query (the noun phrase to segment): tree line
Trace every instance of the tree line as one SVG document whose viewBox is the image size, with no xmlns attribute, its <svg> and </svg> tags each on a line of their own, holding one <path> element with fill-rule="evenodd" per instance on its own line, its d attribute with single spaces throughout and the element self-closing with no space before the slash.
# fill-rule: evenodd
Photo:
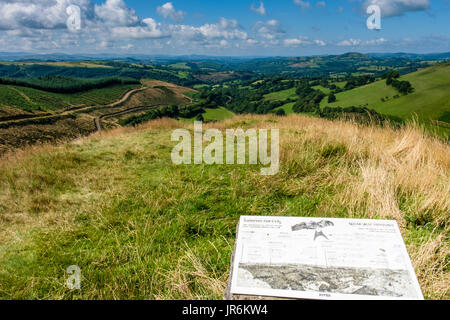
<svg viewBox="0 0 450 320">
<path fill-rule="evenodd" d="M 392 71 L 383 75 L 383 79 L 386 79 L 386 84 L 393 87 L 400 93 L 404 95 L 406 95 L 413 92 L 415 90 L 414 89 L 409 81 L 405 81 L 397 80 L 400 78 L 400 74 L 396 71 Z"/>
<path fill-rule="evenodd" d="M 130 78 L 124 78 L 112 77 L 108 78 L 86 79 L 75 78 L 60 76 L 41 76 L 43 77 L 25 79 L 21 78 L 16 79 L 8 78 L 0 78 L 0 84 L 5 85 L 12 85 L 26 87 L 49 92 L 58 93 L 75 93 L 104 88 L 116 85 L 139 84 L 140 81 Z"/>
<path fill-rule="evenodd" d="M 135 126 L 146 122 L 152 120 L 165 117 L 174 119 L 183 118 L 189 119 L 195 117 L 199 120 L 203 121 L 203 117 L 201 115 L 206 111 L 198 104 L 194 104 L 181 108 L 176 105 L 167 106 L 156 109 L 151 110 L 139 115 L 131 116 L 124 119 L 119 120 L 119 124 L 122 126 Z"/>
</svg>

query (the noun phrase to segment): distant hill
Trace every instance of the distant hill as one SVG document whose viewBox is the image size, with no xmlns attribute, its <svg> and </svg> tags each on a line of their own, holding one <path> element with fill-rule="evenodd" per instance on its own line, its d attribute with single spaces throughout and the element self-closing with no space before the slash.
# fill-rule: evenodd
<svg viewBox="0 0 450 320">
<path fill-rule="evenodd" d="M 436 62 L 450 59 L 450 53 L 421 54 L 407 53 L 379 53 L 365 54 L 354 52 L 338 55 L 307 56 L 293 57 L 227 57 L 196 55 L 177 56 L 134 54 L 125 55 L 103 54 L 77 54 L 71 55 L 59 53 L 45 55 L 25 53 L 0 53 L 0 60 L 20 62 L 37 62 L 100 61 L 131 63 L 139 63 L 166 68 L 165 73 L 175 70 L 181 70 L 185 72 L 207 72 L 244 71 L 273 75 L 320 77 L 333 75 L 340 76 L 368 73 L 375 74 L 382 71 L 386 68 L 404 69 L 404 73 L 416 71 L 424 61 Z M 173 82 L 175 79 L 159 79 Z M 187 83 L 178 83 L 185 86 Z M 3 72 L 0 67 L 0 74 Z"/>
<path fill-rule="evenodd" d="M 446 52 L 448 53 L 437 53 L 425 54 L 403 53 L 372 53 L 366 54 L 369 56 L 377 58 L 399 58 L 417 60 L 449 60 L 450 58 L 450 52 Z"/>
</svg>

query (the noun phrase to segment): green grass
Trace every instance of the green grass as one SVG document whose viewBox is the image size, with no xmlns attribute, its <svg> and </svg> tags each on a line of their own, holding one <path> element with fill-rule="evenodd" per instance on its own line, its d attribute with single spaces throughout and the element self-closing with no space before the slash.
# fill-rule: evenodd
<svg viewBox="0 0 450 320">
<path fill-rule="evenodd" d="M 287 115 L 292 114 L 294 113 L 293 108 L 293 106 L 296 104 L 293 102 L 291 103 L 289 103 L 284 105 L 280 107 L 275 109 L 275 111 L 281 109 L 283 109 Z"/>
<path fill-rule="evenodd" d="M 40 106 L 38 106 L 32 102 L 28 101 L 25 97 L 21 95 L 16 91 L 14 87 L 8 86 L 0 85 L 0 106 L 7 106 L 20 109 L 25 111 L 29 111 L 38 110 Z"/>
<path fill-rule="evenodd" d="M 313 89 L 322 91 L 324 94 L 328 95 L 331 91 L 330 89 L 319 85 L 320 86 L 317 86 L 313 87 Z"/>
<path fill-rule="evenodd" d="M 320 107 L 331 106 L 339 106 L 343 107 L 354 106 L 366 106 L 375 110 L 380 113 L 396 116 L 403 119 L 410 119 L 417 116 L 420 121 L 427 123 L 431 120 L 439 119 L 445 112 L 450 110 L 450 100 L 449 96 L 450 88 L 450 63 L 433 66 L 408 75 L 402 76 L 400 80 L 405 80 L 410 81 L 416 92 L 411 94 L 397 98 L 393 97 L 400 94 L 394 88 L 387 86 L 385 80 L 380 81 L 355 89 L 337 94 L 337 101 L 333 103 L 329 104 L 325 98 L 322 102 Z M 382 102 L 381 97 L 388 101 Z"/>
<path fill-rule="evenodd" d="M 220 107 L 216 109 L 211 109 L 207 108 L 205 114 L 203 114 L 205 120 L 209 121 L 213 120 L 217 121 L 229 119 L 234 117 L 235 115 L 234 113 L 224 107 Z"/>
<path fill-rule="evenodd" d="M 174 165 L 169 157 L 174 144 L 170 138 L 172 130 L 184 124 L 158 119 L 164 129 L 149 129 L 95 137 L 74 143 L 24 154 L 16 160 L 0 164 L 0 299 L 221 299 L 228 275 L 230 259 L 235 239 L 235 227 L 241 215 L 260 215 L 279 216 L 379 218 L 385 204 L 377 205 L 378 187 L 385 188 L 375 180 L 366 192 L 358 192 L 362 177 L 361 166 L 373 167 L 377 162 L 371 162 L 369 149 L 376 145 L 369 139 L 370 129 L 359 137 L 361 143 L 355 144 L 354 130 L 344 130 L 351 125 L 340 126 L 320 119 L 272 118 L 240 118 L 232 126 L 246 127 L 274 124 L 281 127 L 281 150 L 284 155 L 280 173 L 272 178 L 259 175 L 259 166 L 201 165 Z M 400 205 L 399 223 L 403 221 L 402 215 L 426 216 L 428 206 L 433 207 L 431 218 L 427 218 L 430 228 L 419 225 L 401 229 L 412 254 L 424 244 L 434 241 L 444 232 L 437 221 L 443 215 L 441 198 L 428 205 L 421 190 L 407 183 L 404 187 L 401 183 L 392 195 Z M 82 291 L 70 291 L 65 286 L 66 268 L 71 265 L 80 266 L 82 274 Z M 428 280 L 437 281 L 442 267 L 431 264 L 420 279 L 425 286 Z M 427 297 L 445 297 L 445 291 L 431 291 L 433 282 L 424 288 Z M 423 174 L 423 166 L 434 162 L 422 161 L 415 171 L 400 171 L 408 175 Z M 398 154 L 396 160 L 413 158 Z M 441 256 L 432 256 L 429 261 L 434 261 Z M 351 203 L 343 200 L 350 195 Z M 350 145 L 361 150 L 349 150 Z M 444 177 L 449 174 L 441 167 Z M 436 172 L 436 184 L 440 181 Z M 444 193 L 438 186 L 432 187 Z M 428 271 L 436 275 L 428 277 Z M 416 265 L 419 272 L 423 266 Z"/>
<path fill-rule="evenodd" d="M 296 89 L 295 87 L 289 89 L 271 93 L 265 95 L 265 100 L 272 101 L 280 101 L 285 100 L 291 98 L 297 98 Z"/>
<path fill-rule="evenodd" d="M 173 64 L 169 65 L 169 67 L 176 69 L 184 69 L 189 70 L 191 69 L 187 64 L 186 62 L 180 62 Z"/>
</svg>

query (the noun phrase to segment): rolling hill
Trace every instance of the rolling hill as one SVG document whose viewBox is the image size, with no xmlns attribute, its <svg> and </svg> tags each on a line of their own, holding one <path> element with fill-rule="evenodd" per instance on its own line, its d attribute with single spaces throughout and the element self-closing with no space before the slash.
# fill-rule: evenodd
<svg viewBox="0 0 450 320">
<path fill-rule="evenodd" d="M 161 81 L 153 80 L 142 80 L 142 83 L 135 85 L 118 85 L 71 94 L 63 94 L 44 91 L 20 86 L 0 85 L 0 155 L 10 150 L 37 143 L 63 141 L 87 135 L 103 128 L 110 128 L 118 126 L 119 119 L 134 114 L 138 114 L 150 109 L 162 106 L 175 105 L 183 106 L 191 103 L 192 99 L 187 95 L 196 91 L 192 89 Z"/>
<path fill-rule="evenodd" d="M 395 116 L 404 119 L 410 119 L 417 115 L 419 121 L 436 128 L 445 132 L 450 133 L 450 123 L 442 123 L 439 125 L 434 121 L 438 120 L 442 122 L 442 118 L 445 113 L 450 111 L 450 101 L 449 97 L 450 87 L 450 63 L 446 63 L 426 68 L 421 70 L 401 77 L 401 80 L 405 80 L 410 81 L 415 90 L 412 94 L 396 97 L 400 94 L 393 87 L 387 86 L 385 80 L 378 81 L 374 83 L 348 91 L 343 92 L 336 95 L 337 101 L 333 103 L 328 103 L 326 98 L 322 101 L 321 107 L 329 106 L 333 107 L 366 106 L 380 113 Z"/>
</svg>

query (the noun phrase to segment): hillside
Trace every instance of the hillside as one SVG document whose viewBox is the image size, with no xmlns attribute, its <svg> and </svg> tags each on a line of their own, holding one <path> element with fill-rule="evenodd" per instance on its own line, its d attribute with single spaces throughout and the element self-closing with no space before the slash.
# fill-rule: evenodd
<svg viewBox="0 0 450 320">
<path fill-rule="evenodd" d="M 71 94 L 62 94 L 44 91 L 20 86 L 0 85 L 0 155 L 11 149 L 42 142 L 51 142 L 64 141 L 87 135 L 101 129 L 101 127 L 111 128 L 116 127 L 119 119 L 123 116 L 127 116 L 162 106 L 173 105 L 185 106 L 190 104 L 192 100 L 188 95 L 196 91 L 192 89 L 183 87 L 170 83 L 154 80 L 143 80 L 137 85 L 118 85 Z"/>
<path fill-rule="evenodd" d="M 201 165 L 197 166 L 174 166 L 169 158 L 174 144 L 170 138 L 173 130 L 181 127 L 192 128 L 192 124 L 165 119 L 150 122 L 136 129 L 122 128 L 103 132 L 59 146 L 40 146 L 13 153 L 0 159 L 0 297 L 7 299 L 201 299 L 222 298 L 228 275 L 230 258 L 234 243 L 236 224 L 240 215 L 339 217 L 396 219 L 399 223 L 424 294 L 428 299 L 449 299 L 448 286 L 450 275 L 448 271 L 450 192 L 450 146 L 424 134 L 420 128 L 407 127 L 400 130 L 376 127 L 364 127 L 349 123 L 293 115 L 288 117 L 262 116 L 238 116 L 226 121 L 205 125 L 205 128 L 280 128 L 281 165 L 279 175 L 261 177 L 258 166 Z M 82 291 L 70 291 L 65 288 L 66 268 L 74 264 L 82 268 Z"/>
<path fill-rule="evenodd" d="M 393 87 L 387 86 L 385 80 L 378 81 L 374 83 L 348 91 L 343 92 L 336 95 L 337 101 L 333 103 L 328 103 L 326 98 L 322 102 L 320 107 L 330 106 L 334 107 L 338 106 L 342 107 L 355 106 L 367 106 L 375 110 L 380 113 L 396 116 L 405 119 L 410 119 L 417 115 L 420 121 L 430 124 L 430 121 L 441 119 L 445 112 L 450 112 L 450 101 L 449 97 L 450 87 L 450 63 L 438 65 L 423 69 L 417 72 L 402 76 L 400 79 L 410 81 L 415 90 L 414 93 L 395 98 L 399 93 Z M 450 134 L 450 124 L 442 123 L 440 129 Z M 385 102 L 380 99 L 384 98 Z"/>
</svg>

